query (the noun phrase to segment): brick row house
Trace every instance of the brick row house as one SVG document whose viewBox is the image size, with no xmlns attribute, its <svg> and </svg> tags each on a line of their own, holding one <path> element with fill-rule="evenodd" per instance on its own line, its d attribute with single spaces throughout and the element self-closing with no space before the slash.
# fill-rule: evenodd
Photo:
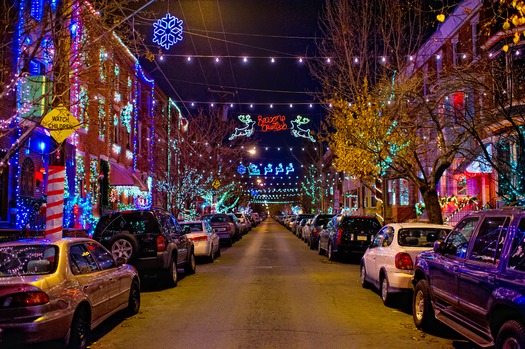
<svg viewBox="0 0 525 349">
<path fill-rule="evenodd" d="M 414 53 L 413 58 L 405 73 L 409 77 L 417 72 L 424 72 L 425 79 L 424 84 L 425 93 L 430 97 L 434 87 L 440 84 L 444 75 L 478 63 L 483 59 L 489 63 L 484 68 L 498 63 L 502 71 L 511 72 L 506 76 L 501 76 L 504 81 L 499 92 L 494 86 L 494 97 L 480 96 L 478 91 L 466 82 L 462 88 L 444 98 L 440 103 L 440 115 L 453 116 L 455 111 L 465 115 L 474 115 L 489 118 L 485 114 L 490 114 L 490 110 L 498 108 L 497 93 L 508 94 L 510 98 L 502 113 L 512 114 L 512 119 L 518 126 L 524 124 L 522 108 L 525 74 L 523 67 L 525 61 L 523 36 L 514 40 L 516 33 L 524 33 L 525 26 L 498 31 L 493 29 L 503 23 L 492 23 L 493 31 L 487 36 L 486 25 L 493 14 L 490 8 L 493 4 L 482 0 L 464 0 L 459 3 L 418 51 Z M 508 139 L 509 132 L 503 122 L 494 120 L 496 125 L 487 125 L 483 140 L 485 152 L 474 142 L 470 142 L 471 151 L 463 152 L 455 158 L 450 168 L 446 170 L 438 185 L 438 191 L 444 220 L 453 224 L 470 211 L 492 207 L 498 207 L 509 202 L 509 197 L 521 197 L 502 183 L 502 174 L 484 160 L 483 154 L 495 154 L 497 148 L 498 159 L 491 159 L 496 163 L 501 163 L 504 157 L 511 164 L 517 162 L 523 150 L 523 145 Z M 339 175 L 345 179 L 335 187 L 340 193 L 341 210 L 380 215 L 387 221 L 401 222 L 416 219 L 426 219 L 421 195 L 410 180 L 401 178 L 393 179 L 384 178 L 374 186 L 365 186 L 356 179 Z M 524 179 L 510 167 L 507 180 L 519 187 Z M 384 204 L 377 206 L 378 199 Z M 506 138 L 501 138 L 504 133 Z"/>
<path fill-rule="evenodd" d="M 0 217 L 4 227 L 42 229 L 45 221 L 42 205 L 46 199 L 47 169 L 53 156 L 64 155 L 66 171 L 64 203 L 64 228 L 88 229 L 104 211 L 155 206 L 170 208 L 167 193 L 157 189 L 157 182 L 177 177 L 176 167 L 168 163 L 175 161 L 174 141 L 180 130 L 180 112 L 176 106 L 144 71 L 139 62 L 118 36 L 111 31 L 104 31 L 98 12 L 87 1 L 58 2 L 53 0 L 23 1 L 17 2 L 18 15 L 14 28 L 12 69 L 3 76 L 4 80 L 20 76 L 12 98 L 0 98 L 1 119 L 9 124 L 10 137 L 0 137 L 0 146 L 4 153 L 18 143 L 23 144 L 9 160 L 9 165 L 2 173 Z M 61 91 L 67 96 L 65 106 L 78 121 L 79 127 L 58 149 L 46 129 L 37 124 L 51 109 L 56 89 L 51 88 L 57 77 L 56 64 L 61 57 L 57 57 L 51 32 L 46 29 L 50 22 L 46 18 L 67 21 L 67 71 L 69 82 L 68 91 Z M 57 15 L 61 6 L 66 6 L 71 15 L 65 17 Z M 8 56 L 9 52 L 2 52 L 3 59 Z"/>
</svg>

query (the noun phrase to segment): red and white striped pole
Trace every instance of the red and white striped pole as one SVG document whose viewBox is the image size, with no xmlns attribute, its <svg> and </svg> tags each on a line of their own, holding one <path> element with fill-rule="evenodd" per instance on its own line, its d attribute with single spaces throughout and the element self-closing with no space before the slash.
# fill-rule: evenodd
<svg viewBox="0 0 525 349">
<path fill-rule="evenodd" d="M 62 238 L 63 232 L 63 217 L 64 195 L 65 166 L 49 166 L 48 169 L 47 194 L 46 213 L 46 223 L 45 238 L 52 240 L 58 240 Z"/>
</svg>

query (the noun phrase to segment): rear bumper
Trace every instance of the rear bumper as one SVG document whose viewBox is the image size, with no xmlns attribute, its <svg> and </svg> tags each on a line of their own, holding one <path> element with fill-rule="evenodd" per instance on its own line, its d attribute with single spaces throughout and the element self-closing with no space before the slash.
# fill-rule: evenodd
<svg viewBox="0 0 525 349">
<path fill-rule="evenodd" d="M 36 318 L 32 317 L 27 319 L 12 319 L 8 322 L 0 322 L 0 347 L 7 345 L 36 343 L 53 340 L 59 340 L 64 339 L 71 325 L 73 313 L 70 309 L 64 309 L 61 311 L 55 311 L 48 313 Z M 5 315 L 0 312 L 2 318 Z"/>
<path fill-rule="evenodd" d="M 360 244 L 351 244 L 339 245 L 335 246 L 337 247 L 337 249 L 333 251 L 338 254 L 345 255 L 364 254 L 367 249 L 369 245 L 368 246 L 368 242 L 366 245 Z"/>
</svg>

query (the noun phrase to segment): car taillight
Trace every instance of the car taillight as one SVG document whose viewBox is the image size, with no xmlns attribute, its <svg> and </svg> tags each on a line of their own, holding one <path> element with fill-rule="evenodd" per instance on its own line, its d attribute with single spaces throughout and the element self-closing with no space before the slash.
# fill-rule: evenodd
<svg viewBox="0 0 525 349">
<path fill-rule="evenodd" d="M 402 252 L 395 255 L 395 264 L 396 268 L 403 270 L 412 270 L 413 268 L 413 262 L 410 255 L 407 253 Z"/>
<path fill-rule="evenodd" d="M 157 250 L 158 252 L 162 252 L 165 251 L 166 247 L 166 242 L 163 236 L 158 236 L 156 240 L 157 246 Z"/>
<path fill-rule="evenodd" d="M 206 241 L 208 240 L 208 236 L 199 236 L 197 237 L 191 237 L 190 240 L 195 241 Z"/>
<path fill-rule="evenodd" d="M 227 231 L 232 231 L 232 228 L 229 224 L 227 227 Z"/>
<path fill-rule="evenodd" d="M 337 244 L 341 244 L 342 238 L 343 230 L 340 226 L 340 228 L 338 228 L 337 233 L 338 234 L 337 239 Z"/>
<path fill-rule="evenodd" d="M 23 292 L 9 295 L 5 296 L 0 299 L 0 308 L 8 308 L 23 307 L 41 305 L 45 304 L 49 302 L 49 298 L 47 294 L 43 292 L 39 291 L 31 291 L 29 292 Z"/>
</svg>

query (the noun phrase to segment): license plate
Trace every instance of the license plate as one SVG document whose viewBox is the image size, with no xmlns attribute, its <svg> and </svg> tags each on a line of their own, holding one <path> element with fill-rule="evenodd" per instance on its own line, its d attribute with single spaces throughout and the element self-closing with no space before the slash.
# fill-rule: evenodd
<svg viewBox="0 0 525 349">
<path fill-rule="evenodd" d="M 360 241 L 367 241 L 368 239 L 368 237 L 366 236 L 357 236 L 357 240 Z"/>
</svg>

